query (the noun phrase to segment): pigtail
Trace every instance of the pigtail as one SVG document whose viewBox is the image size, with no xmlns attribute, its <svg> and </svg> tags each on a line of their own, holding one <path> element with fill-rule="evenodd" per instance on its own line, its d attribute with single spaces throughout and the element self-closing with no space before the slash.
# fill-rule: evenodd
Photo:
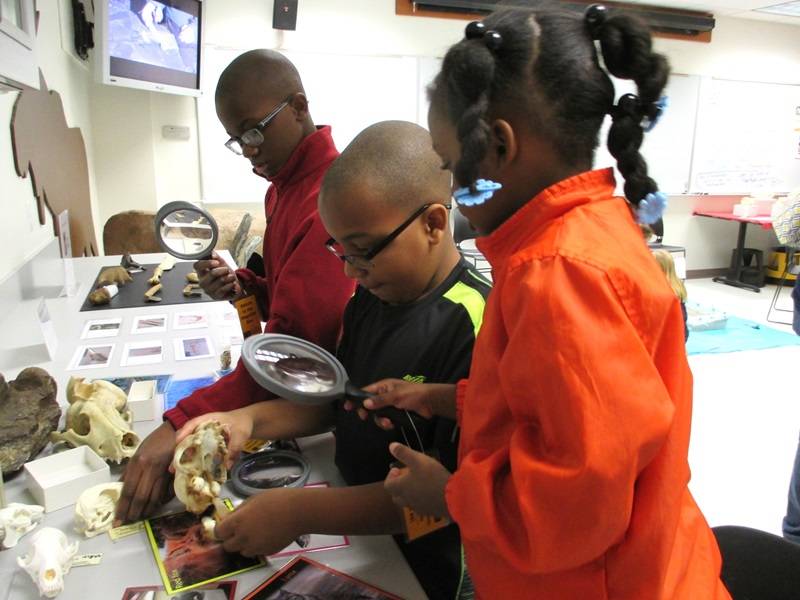
<svg viewBox="0 0 800 600">
<path fill-rule="evenodd" d="M 452 49 L 446 57 L 442 71 L 433 86 L 432 93 L 443 88 L 447 92 L 450 110 L 450 117 L 456 126 L 457 135 L 461 146 L 461 157 L 452 169 L 456 180 L 460 186 L 471 186 L 478 177 L 478 165 L 485 156 L 489 141 L 490 128 L 486 116 L 489 108 L 491 87 L 495 72 L 495 60 L 490 50 L 481 39 L 465 39 Z"/>
<path fill-rule="evenodd" d="M 599 40 L 605 66 L 612 75 L 625 79 L 631 79 L 636 83 L 638 95 L 625 94 L 611 111 L 612 123 L 608 137 L 608 149 L 617 162 L 617 167 L 625 179 L 624 189 L 626 198 L 636 206 L 649 194 L 657 192 L 658 187 L 655 181 L 648 175 L 646 162 L 639 151 L 643 138 L 643 124 L 656 122 L 662 108 L 659 102 L 669 74 L 669 67 L 665 56 L 652 52 L 652 43 L 649 29 L 636 19 L 622 14 L 606 18 L 603 7 L 593 6 L 587 12 L 586 18 L 592 37 Z"/>
</svg>

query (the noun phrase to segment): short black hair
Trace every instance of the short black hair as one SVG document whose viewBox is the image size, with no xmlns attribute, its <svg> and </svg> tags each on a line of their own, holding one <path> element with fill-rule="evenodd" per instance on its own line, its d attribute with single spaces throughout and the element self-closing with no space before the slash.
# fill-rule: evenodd
<svg viewBox="0 0 800 600">
<path fill-rule="evenodd" d="M 271 96 L 282 99 L 288 97 L 292 94 L 304 91 L 300 76 L 294 64 L 287 58 L 277 51 L 265 49 L 256 49 L 244 53 L 236 57 L 223 71 L 218 81 L 215 93 L 215 101 L 245 93 L 250 94 Z"/>
<path fill-rule="evenodd" d="M 356 136 L 328 169 L 322 183 L 323 194 L 346 190 L 351 184 L 366 185 L 389 204 L 405 208 L 418 206 L 429 202 L 449 202 L 450 184 L 449 173 L 441 169 L 441 160 L 433 149 L 431 137 L 427 130 L 411 122 L 399 121 L 384 121 L 369 126 Z"/>
<path fill-rule="evenodd" d="M 478 176 L 478 166 L 488 148 L 490 115 L 497 109 L 522 113 L 532 129 L 549 141 L 565 164 L 583 170 L 591 168 L 600 129 L 606 114 L 612 113 L 613 123 L 609 132 L 608 147 L 625 179 L 625 195 L 634 206 L 649 193 L 657 190 L 657 184 L 647 175 L 647 166 L 639 151 L 643 137 L 642 120 L 655 118 L 655 103 L 660 98 L 669 74 L 669 67 L 665 57 L 652 51 L 650 33 L 647 27 L 635 18 L 619 13 L 606 17 L 591 33 L 585 17 L 563 11 L 504 7 L 483 20 L 484 30 L 499 32 L 502 42 L 491 50 L 484 37 L 464 38 L 450 48 L 444 59 L 442 69 L 428 90 L 435 107 L 447 106 L 445 113 L 455 126 L 461 146 L 461 158 L 453 168 L 458 185 L 471 186 Z M 606 69 L 614 76 L 636 81 L 639 99 L 631 111 L 617 110 L 614 106 L 614 89 Z M 592 34 L 600 43 L 605 70 L 600 64 Z"/>
</svg>

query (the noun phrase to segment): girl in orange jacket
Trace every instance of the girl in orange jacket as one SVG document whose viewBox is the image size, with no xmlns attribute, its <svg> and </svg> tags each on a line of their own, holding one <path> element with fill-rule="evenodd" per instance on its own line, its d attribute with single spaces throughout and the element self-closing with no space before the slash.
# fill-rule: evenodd
<svg viewBox="0 0 800 600">
<path fill-rule="evenodd" d="M 384 483 L 396 501 L 422 513 L 452 518 L 460 527 L 469 570 L 480 598 L 661 600 L 730 598 L 719 578 L 721 562 L 714 536 L 688 490 L 692 381 L 685 351 L 681 307 L 643 240 L 637 223 L 651 223 L 661 217 L 666 199 L 649 176 L 639 149 L 645 130 L 654 125 L 665 105 L 660 100 L 669 72 L 665 57 L 652 52 L 649 30 L 626 15 L 611 16 L 595 4 L 583 17 L 559 12 L 503 10 L 467 27 L 465 38 L 450 48 L 430 91 L 429 125 L 435 148 L 461 188 L 453 192 L 460 209 L 482 236 L 477 244 L 493 267 L 494 284 L 475 346 L 470 377 L 456 386 L 429 386 L 386 380 L 371 386 L 379 395 L 364 405 L 371 409 L 390 404 L 428 414 L 456 415 L 462 429 L 457 472 L 450 474 L 435 460 L 395 443 L 390 450 L 407 468 L 393 470 Z M 607 144 L 625 180 L 625 198 L 614 197 L 615 182 L 612 170 L 590 171 L 604 115 L 613 117 Z M 634 81 L 639 91 L 615 101 L 613 87 L 607 72 Z M 603 68 L 594 42 L 602 48 Z"/>
</svg>

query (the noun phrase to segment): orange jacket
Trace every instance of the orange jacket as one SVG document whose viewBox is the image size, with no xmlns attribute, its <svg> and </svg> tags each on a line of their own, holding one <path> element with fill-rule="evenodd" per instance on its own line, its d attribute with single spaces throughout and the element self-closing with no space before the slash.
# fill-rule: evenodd
<svg viewBox="0 0 800 600">
<path fill-rule="evenodd" d="M 713 534 L 687 489 L 690 476 L 687 458 L 691 420 L 692 378 L 685 351 L 682 313 L 678 301 L 649 251 L 625 201 L 615 196 L 612 170 L 586 172 L 553 185 L 534 198 L 478 245 L 493 267 L 494 285 L 474 349 L 470 378 L 459 383 L 457 398 L 461 430 L 459 466 L 446 487 L 447 508 L 461 529 L 469 569 L 480 598 L 599 600 L 721 599 L 730 598 L 719 578 L 721 560 Z"/>
</svg>

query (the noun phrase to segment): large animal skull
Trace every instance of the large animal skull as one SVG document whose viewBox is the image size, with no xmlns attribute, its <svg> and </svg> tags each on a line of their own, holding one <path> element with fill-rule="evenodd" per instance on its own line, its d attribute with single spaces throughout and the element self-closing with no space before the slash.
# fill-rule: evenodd
<svg viewBox="0 0 800 600">
<path fill-rule="evenodd" d="M 10 548 L 15 546 L 21 537 L 33 529 L 41 522 L 44 512 L 44 507 L 36 505 L 28 505 L 17 503 L 11 503 L 6 508 L 0 509 L 0 540 L 4 548 Z"/>
<path fill-rule="evenodd" d="M 75 447 L 88 444 L 101 458 L 119 463 L 134 454 L 140 443 L 140 437 L 131 429 L 132 417 L 131 412 L 127 407 L 127 398 L 124 392 L 116 386 L 104 380 L 87 381 L 82 378 L 73 378 L 69 380 L 67 387 L 67 398 L 69 405 L 66 416 L 66 431 L 51 434 L 51 442 L 64 441 Z"/>
<path fill-rule="evenodd" d="M 73 558 L 78 549 L 78 542 L 69 544 L 64 533 L 57 529 L 50 527 L 44 527 L 33 535 L 31 548 L 27 555 L 17 558 L 18 565 L 27 571 L 38 588 L 41 595 L 48 598 L 55 598 L 64 588 L 64 576 L 69 572 Z"/>
<path fill-rule="evenodd" d="M 113 522 L 116 505 L 120 497 L 123 484 L 121 481 L 96 485 L 84 491 L 77 500 L 75 507 L 75 530 L 89 538 L 96 536 L 110 529 Z"/>
<path fill-rule="evenodd" d="M 227 445 L 228 434 L 217 421 L 208 421 L 198 426 L 193 433 L 180 442 L 176 448 L 172 464 L 175 471 L 174 488 L 177 498 L 186 505 L 187 509 L 196 514 L 202 513 L 220 493 L 221 485 L 228 479 L 225 463 L 228 454 Z"/>
</svg>

